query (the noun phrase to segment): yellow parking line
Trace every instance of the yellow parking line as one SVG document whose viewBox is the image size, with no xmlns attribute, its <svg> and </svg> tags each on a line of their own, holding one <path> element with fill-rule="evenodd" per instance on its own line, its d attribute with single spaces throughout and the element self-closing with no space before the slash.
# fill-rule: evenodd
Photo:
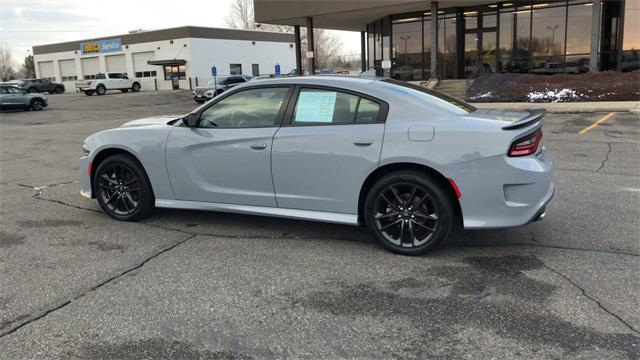
<svg viewBox="0 0 640 360">
<path fill-rule="evenodd" d="M 614 112 L 611 112 L 598 120 L 589 126 L 583 129 L 578 133 L 580 134 L 584 134 L 592 129 L 596 127 L 605 121 L 609 118 L 614 115 Z"/>
</svg>

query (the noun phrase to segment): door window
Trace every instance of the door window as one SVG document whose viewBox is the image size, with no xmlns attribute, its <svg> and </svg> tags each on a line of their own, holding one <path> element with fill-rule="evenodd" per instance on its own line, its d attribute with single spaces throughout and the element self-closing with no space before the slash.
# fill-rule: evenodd
<svg viewBox="0 0 640 360">
<path fill-rule="evenodd" d="M 276 125 L 278 118 L 278 114 L 289 89 L 285 87 L 277 88 L 261 88 L 244 90 L 230 95 L 217 102 L 208 108 L 201 114 L 199 127 L 207 128 L 217 127 L 224 128 L 230 128 L 265 127 Z"/>
<path fill-rule="evenodd" d="M 293 118 L 293 125 L 323 125 L 357 123 L 375 122 L 378 118 L 380 106 L 377 102 L 354 95 L 336 91 L 315 89 L 302 89 L 299 94 Z"/>
</svg>

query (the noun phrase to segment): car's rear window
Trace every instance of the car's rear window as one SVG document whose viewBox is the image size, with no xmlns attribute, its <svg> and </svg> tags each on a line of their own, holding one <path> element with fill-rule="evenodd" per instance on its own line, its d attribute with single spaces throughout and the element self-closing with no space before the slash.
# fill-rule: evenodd
<svg viewBox="0 0 640 360">
<path fill-rule="evenodd" d="M 473 112 L 477 110 L 475 107 L 463 101 L 440 92 L 436 91 L 420 86 L 412 84 L 402 81 L 391 79 L 383 79 L 382 82 L 393 84 L 399 86 L 417 91 L 437 98 L 457 107 L 467 113 Z"/>
</svg>

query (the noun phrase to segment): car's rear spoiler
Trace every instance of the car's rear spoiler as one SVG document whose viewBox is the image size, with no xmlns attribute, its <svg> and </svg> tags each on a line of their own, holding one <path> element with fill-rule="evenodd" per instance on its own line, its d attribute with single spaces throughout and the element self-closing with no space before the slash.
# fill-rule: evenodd
<svg viewBox="0 0 640 360">
<path fill-rule="evenodd" d="M 537 122 L 541 121 L 544 116 L 546 112 L 544 109 L 533 109 L 528 111 L 530 114 L 524 118 L 502 128 L 504 130 L 512 130 L 521 128 L 529 126 Z"/>
</svg>

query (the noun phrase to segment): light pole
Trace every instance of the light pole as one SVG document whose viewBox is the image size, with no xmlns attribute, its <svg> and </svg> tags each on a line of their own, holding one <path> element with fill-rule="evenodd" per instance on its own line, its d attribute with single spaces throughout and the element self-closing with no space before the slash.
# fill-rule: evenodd
<svg viewBox="0 0 640 360">
<path fill-rule="evenodd" d="M 400 39 L 404 41 L 405 49 L 405 56 L 404 54 L 405 60 L 405 67 L 407 64 L 407 51 L 408 45 L 407 47 L 407 42 L 410 38 L 410 36 L 401 36 Z"/>
<path fill-rule="evenodd" d="M 556 30 L 560 27 L 557 25 L 553 25 L 555 26 L 546 26 L 546 28 L 552 32 L 552 50 L 556 49 L 555 48 L 555 34 Z M 554 52 L 555 54 L 555 51 Z"/>
</svg>

